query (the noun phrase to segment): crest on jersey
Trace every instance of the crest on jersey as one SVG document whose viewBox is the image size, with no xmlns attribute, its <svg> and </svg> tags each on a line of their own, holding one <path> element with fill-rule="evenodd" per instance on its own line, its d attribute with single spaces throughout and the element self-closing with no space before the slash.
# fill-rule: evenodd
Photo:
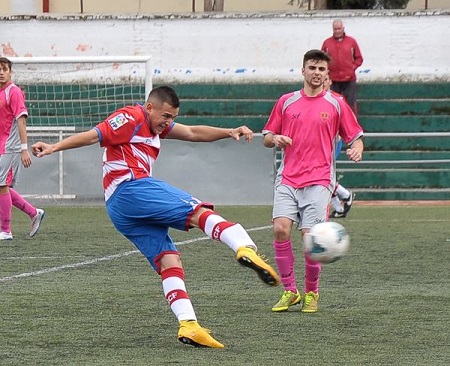
<svg viewBox="0 0 450 366">
<path fill-rule="evenodd" d="M 128 120 L 126 116 L 122 113 L 108 120 L 108 122 L 113 130 L 116 130 L 128 122 Z"/>
<path fill-rule="evenodd" d="M 329 113 L 325 112 L 321 112 L 321 117 L 322 121 L 326 122 L 329 118 Z"/>
</svg>

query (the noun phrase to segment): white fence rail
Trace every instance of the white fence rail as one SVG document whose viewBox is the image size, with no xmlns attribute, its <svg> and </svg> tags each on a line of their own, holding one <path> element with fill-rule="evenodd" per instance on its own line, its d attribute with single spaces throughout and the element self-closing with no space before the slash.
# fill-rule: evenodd
<svg viewBox="0 0 450 366">
<path fill-rule="evenodd" d="M 37 138 L 48 137 L 52 138 L 56 137 L 60 141 L 67 136 L 72 135 L 76 130 L 75 126 L 27 126 L 27 133 L 28 137 L 33 138 Z M 64 193 L 64 151 L 58 151 L 58 164 L 59 190 L 58 194 L 44 195 L 31 195 L 35 198 L 48 199 L 75 199 L 76 195 L 69 195 Z"/>
<path fill-rule="evenodd" d="M 421 138 L 439 138 L 450 137 L 450 132 L 406 132 L 402 133 L 396 132 L 391 133 L 365 133 L 364 138 L 380 137 L 385 138 L 402 138 L 406 137 Z M 413 164 L 450 164 L 450 159 L 426 159 L 420 160 L 406 159 L 404 160 L 363 160 L 362 163 L 372 165 L 395 164 L 406 164 L 404 165 Z M 281 149 L 274 149 L 274 168 L 275 176 L 279 165 L 281 161 L 280 154 L 281 156 Z M 339 160 L 336 165 L 341 165 L 354 164 L 354 161 Z"/>
</svg>

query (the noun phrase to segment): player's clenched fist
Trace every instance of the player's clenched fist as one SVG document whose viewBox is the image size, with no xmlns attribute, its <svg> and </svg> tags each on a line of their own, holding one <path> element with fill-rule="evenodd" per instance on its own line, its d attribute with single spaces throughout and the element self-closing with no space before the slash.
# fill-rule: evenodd
<svg viewBox="0 0 450 366">
<path fill-rule="evenodd" d="M 51 145 L 40 141 L 32 145 L 32 152 L 34 156 L 39 157 L 40 157 L 51 154 L 54 152 L 53 149 L 53 145 Z"/>
</svg>

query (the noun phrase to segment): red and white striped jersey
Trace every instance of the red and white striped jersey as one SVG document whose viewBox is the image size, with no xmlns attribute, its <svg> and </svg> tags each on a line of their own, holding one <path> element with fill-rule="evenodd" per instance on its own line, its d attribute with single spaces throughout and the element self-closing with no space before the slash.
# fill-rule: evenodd
<svg viewBox="0 0 450 366">
<path fill-rule="evenodd" d="M 106 202 L 119 185 L 123 182 L 148 177 L 152 175 L 152 165 L 159 155 L 160 146 L 160 138 L 164 138 L 170 131 L 175 123 L 173 123 L 163 131 L 160 135 L 152 133 L 150 129 L 150 123 L 144 108 L 143 105 L 127 106 L 118 110 L 112 114 L 106 119 L 95 127 L 98 133 L 100 141 L 100 146 L 104 147 L 103 162 L 103 185 Z"/>
</svg>

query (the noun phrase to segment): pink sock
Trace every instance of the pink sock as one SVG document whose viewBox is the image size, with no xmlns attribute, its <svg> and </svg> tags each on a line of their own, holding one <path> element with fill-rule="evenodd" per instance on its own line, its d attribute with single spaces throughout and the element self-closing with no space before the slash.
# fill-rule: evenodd
<svg viewBox="0 0 450 366">
<path fill-rule="evenodd" d="M 9 190 L 7 193 L 3 194 L 0 195 L 0 213 L 1 227 L 1 231 L 6 232 L 10 232 L 11 230 L 11 217 L 12 205 L 11 196 L 9 192 Z"/>
<path fill-rule="evenodd" d="M 13 205 L 17 208 L 25 213 L 31 218 L 33 218 L 37 213 L 36 208 L 33 206 L 21 196 L 18 192 L 11 188 L 9 189 L 12 202 L 12 206 Z"/>
<path fill-rule="evenodd" d="M 315 293 L 318 293 L 319 285 L 319 278 L 321 270 L 321 264 L 318 262 L 312 260 L 311 258 L 304 254 L 305 266 L 305 293 L 312 291 Z"/>
<path fill-rule="evenodd" d="M 280 242 L 274 241 L 273 245 L 275 253 L 275 259 L 284 289 L 296 293 L 297 291 L 296 281 L 294 268 L 295 260 L 294 254 L 292 248 L 292 244 L 290 240 L 284 242 Z"/>
</svg>

